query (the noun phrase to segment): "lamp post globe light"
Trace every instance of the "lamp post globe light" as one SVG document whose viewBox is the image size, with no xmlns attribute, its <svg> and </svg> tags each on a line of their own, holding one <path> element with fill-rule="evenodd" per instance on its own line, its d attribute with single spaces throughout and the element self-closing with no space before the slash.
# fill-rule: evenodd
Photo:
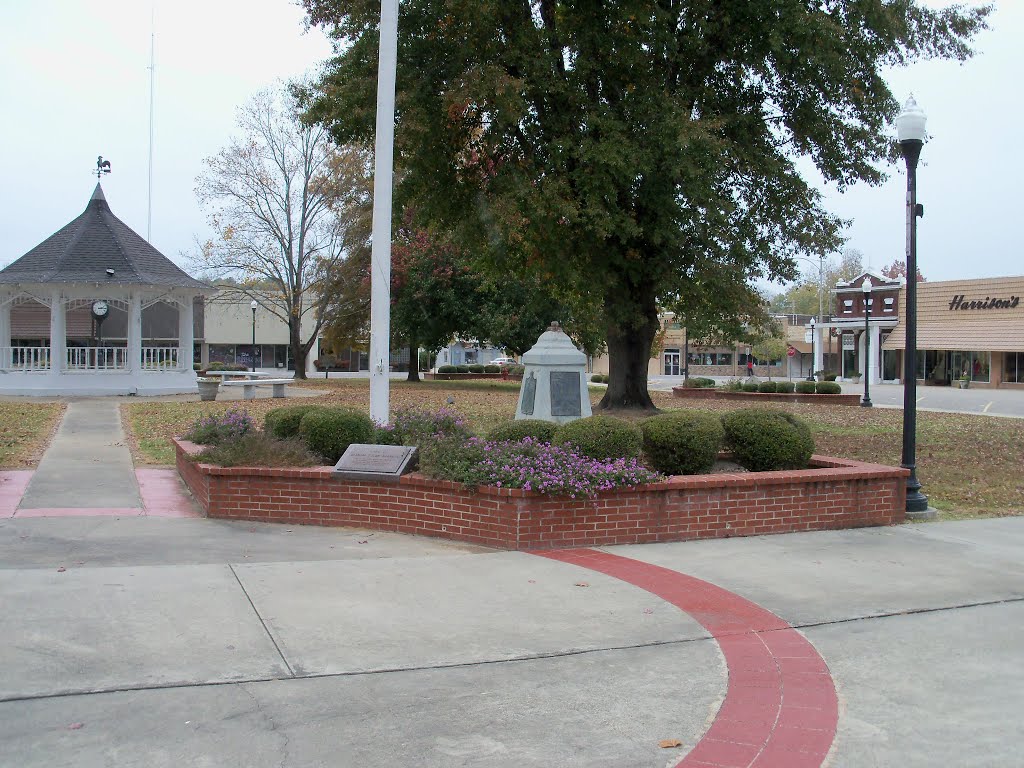
<svg viewBox="0 0 1024 768">
<path fill-rule="evenodd" d="M 814 372 L 816 359 L 815 350 L 815 318 L 812 317 L 809 323 L 811 335 L 811 362 L 809 374 L 806 381 L 815 381 L 815 376 Z"/>
<path fill-rule="evenodd" d="M 865 319 L 864 360 L 864 394 L 860 405 L 863 407 L 873 407 L 869 395 L 870 371 L 870 331 L 869 324 L 871 304 L 871 296 L 873 285 L 871 279 L 868 275 L 864 280 L 862 285 Z"/>
<path fill-rule="evenodd" d="M 916 283 L 917 267 L 917 218 L 923 215 L 923 207 L 917 203 L 916 174 L 919 159 L 926 136 L 926 117 L 911 94 L 896 121 L 898 143 L 907 167 L 906 218 L 906 249 L 907 279 L 905 299 L 906 319 L 904 358 L 904 383 L 903 438 L 901 466 L 909 470 L 910 474 L 907 480 L 906 513 L 910 519 L 926 519 L 935 517 L 935 511 L 929 511 L 927 498 L 921 491 L 921 485 L 916 476 L 916 431 L 917 331 Z"/>
<path fill-rule="evenodd" d="M 256 368 L 256 311 L 258 304 L 254 298 L 250 303 L 250 307 L 252 312 L 252 371 L 255 372 Z"/>
</svg>

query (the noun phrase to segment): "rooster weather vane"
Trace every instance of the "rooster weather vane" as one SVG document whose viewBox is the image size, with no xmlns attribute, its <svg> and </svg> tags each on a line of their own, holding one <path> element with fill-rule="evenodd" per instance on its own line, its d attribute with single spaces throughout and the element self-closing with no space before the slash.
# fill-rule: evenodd
<svg viewBox="0 0 1024 768">
<path fill-rule="evenodd" d="M 102 178 L 103 175 L 111 173 L 111 164 L 109 160 L 104 160 L 101 154 L 97 159 L 96 168 L 94 172 L 98 179 Z"/>
</svg>

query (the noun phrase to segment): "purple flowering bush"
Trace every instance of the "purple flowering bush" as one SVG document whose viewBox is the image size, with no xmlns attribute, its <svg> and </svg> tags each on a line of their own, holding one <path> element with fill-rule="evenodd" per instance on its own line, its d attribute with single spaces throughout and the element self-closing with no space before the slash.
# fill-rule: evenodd
<svg viewBox="0 0 1024 768">
<path fill-rule="evenodd" d="M 601 492 L 623 487 L 630 487 L 661 480 L 660 475 L 647 469 L 634 458 L 596 460 L 582 455 L 570 446 L 556 446 L 529 438 L 518 441 L 490 441 L 478 438 L 465 440 L 455 439 L 438 440 L 421 447 L 420 466 L 423 473 L 432 477 L 463 483 L 469 486 L 483 485 L 530 490 L 546 494 L 576 498 L 594 496 Z"/>
<path fill-rule="evenodd" d="M 375 440 L 378 444 L 397 445 L 417 445 L 422 447 L 425 443 L 448 439 L 467 439 L 470 434 L 463 416 L 453 409 L 443 407 L 436 411 L 431 411 L 410 407 L 396 409 L 392 417 L 392 422 L 387 425 L 376 425 Z"/>
<path fill-rule="evenodd" d="M 231 408 L 220 414 L 212 414 L 198 419 L 184 436 L 185 440 L 204 445 L 219 445 L 251 433 L 257 428 L 247 411 Z"/>
</svg>

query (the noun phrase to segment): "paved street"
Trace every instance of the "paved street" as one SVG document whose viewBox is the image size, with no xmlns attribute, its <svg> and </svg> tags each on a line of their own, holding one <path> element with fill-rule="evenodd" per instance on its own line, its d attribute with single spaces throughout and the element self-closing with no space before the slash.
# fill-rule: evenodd
<svg viewBox="0 0 1024 768">
<path fill-rule="evenodd" d="M 775 747 L 786 733 L 829 740 L 828 766 L 1007 766 L 1020 764 L 1024 699 L 1024 520 L 1016 518 L 607 549 L 581 564 L 523 553 L 503 553 L 409 537 L 355 531 L 139 517 L 14 518 L 0 521 L 0 634 L 0 766 L 40 766 L 389 766 L 412 759 L 417 766 L 664 766 L 677 764 L 710 729 L 730 725 L 722 710 L 747 674 L 757 694 L 769 683 L 730 656 L 734 635 L 714 623 L 775 614 L 809 641 L 826 666 L 818 677 L 788 667 L 811 659 L 781 659 L 783 715 L 817 711 L 786 708 L 798 679 L 830 681 L 839 700 L 832 729 L 775 729 Z M 686 758 L 682 765 L 821 765 L 808 751 L 782 751 L 785 761 L 729 762 L 723 748 L 752 750 L 752 746 L 720 740 L 717 763 Z M 676 576 L 691 585 L 672 598 L 666 590 Z M 629 568 L 615 577 L 601 571 L 606 561 Z M 779 628 L 754 629 L 770 645 Z M 681 748 L 660 749 L 661 739 L 679 739 Z"/>
</svg>

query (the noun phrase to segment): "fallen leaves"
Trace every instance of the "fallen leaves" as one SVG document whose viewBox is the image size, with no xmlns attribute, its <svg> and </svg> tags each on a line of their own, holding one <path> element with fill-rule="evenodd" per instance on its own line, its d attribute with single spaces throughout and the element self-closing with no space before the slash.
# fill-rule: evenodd
<svg viewBox="0 0 1024 768">
<path fill-rule="evenodd" d="M 664 739 L 659 742 L 659 747 L 664 749 L 671 748 L 678 748 L 682 746 L 683 742 L 677 739 Z"/>
</svg>

